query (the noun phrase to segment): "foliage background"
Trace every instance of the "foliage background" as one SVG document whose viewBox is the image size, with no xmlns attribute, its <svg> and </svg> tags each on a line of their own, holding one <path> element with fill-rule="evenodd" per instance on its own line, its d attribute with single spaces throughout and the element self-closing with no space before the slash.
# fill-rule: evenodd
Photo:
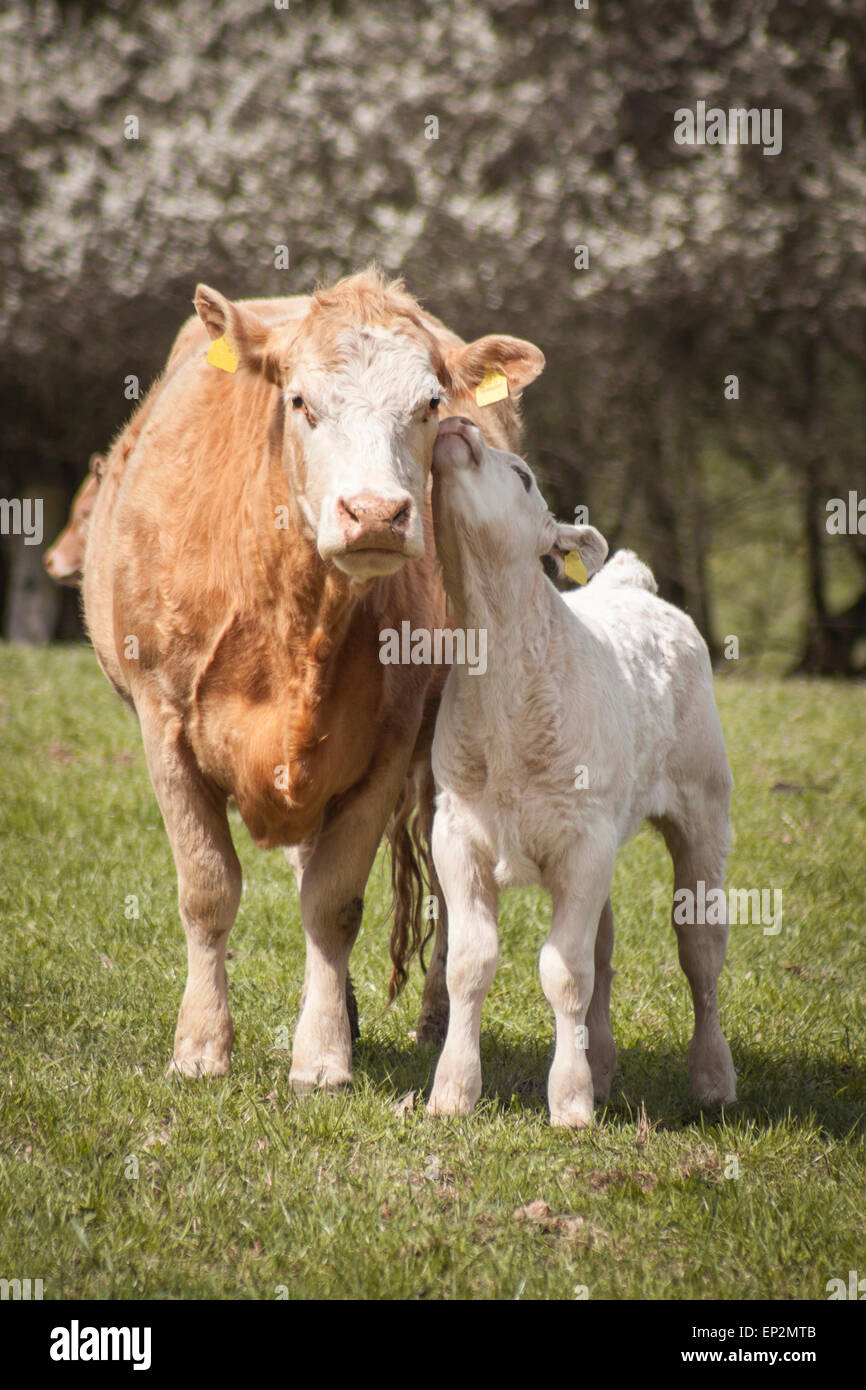
<svg viewBox="0 0 866 1390">
<path fill-rule="evenodd" d="M 504 0 L 388 4 L 247 0 L 97 0 L 89 4 L 19 3 L 0 17 L 0 404 L 7 431 L 0 486 L 5 497 L 59 481 L 66 497 L 127 414 L 123 377 L 135 372 L 144 388 L 160 368 L 200 278 L 235 296 L 300 293 L 376 258 L 464 336 L 499 329 L 532 338 L 545 350 L 549 368 L 526 398 L 529 450 L 562 514 L 583 502 L 614 544 L 632 544 L 653 563 L 665 594 L 690 609 L 716 652 L 728 631 L 739 635 L 744 664 L 848 673 L 866 664 L 866 537 L 828 537 L 825 502 L 863 484 L 866 275 L 866 30 L 863 0 L 667 0 L 663 6 L 608 0 L 578 11 L 570 1 Z M 697 102 L 782 109 L 783 152 L 769 158 L 757 147 L 675 145 L 674 111 Z M 722 382 L 732 372 L 740 378 L 740 401 L 725 401 Z M 274 269 L 274 246 L 289 246 L 290 269 Z M 589 247 L 590 268 L 575 270 L 574 246 Z M 128 115 L 140 120 L 139 139 L 123 138 Z M 439 139 L 426 139 L 427 116 L 439 118 Z M 4 576 L 16 556 L 6 542 Z"/>
</svg>

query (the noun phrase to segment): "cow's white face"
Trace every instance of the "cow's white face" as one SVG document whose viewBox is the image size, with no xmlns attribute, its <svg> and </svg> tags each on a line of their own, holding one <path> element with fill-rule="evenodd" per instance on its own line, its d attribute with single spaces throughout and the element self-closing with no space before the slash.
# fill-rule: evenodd
<svg viewBox="0 0 866 1390">
<path fill-rule="evenodd" d="M 358 582 L 398 570 L 404 561 L 424 554 L 422 516 L 443 389 L 435 374 L 429 357 L 418 344 L 388 329 L 357 328 L 344 332 L 337 345 L 340 365 L 331 371 L 304 355 L 291 365 L 283 396 L 285 412 L 284 449 L 296 502 L 321 554 Z"/>
<path fill-rule="evenodd" d="M 211 338 L 227 336 L 244 369 L 264 375 L 280 392 L 283 461 L 297 515 L 323 557 L 360 584 L 398 570 L 407 560 L 424 555 L 423 512 L 443 393 L 466 397 L 494 369 L 507 380 L 507 396 L 514 397 L 543 370 L 544 356 L 534 344 L 504 335 L 490 335 L 466 345 L 425 316 L 398 282 L 389 284 L 373 269 L 313 295 L 308 314 L 269 326 L 248 306 L 229 301 L 216 291 L 200 284 L 195 295 L 195 307 Z M 515 422 L 512 399 L 488 407 Z"/>
</svg>

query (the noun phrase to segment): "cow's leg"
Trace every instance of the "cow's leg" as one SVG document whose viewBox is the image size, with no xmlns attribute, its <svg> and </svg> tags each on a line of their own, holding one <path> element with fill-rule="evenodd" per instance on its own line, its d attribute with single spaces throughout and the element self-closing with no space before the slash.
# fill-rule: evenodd
<svg viewBox="0 0 866 1390">
<path fill-rule="evenodd" d="M 449 1013 L 447 978 L 448 912 L 444 893 L 434 863 L 430 863 L 430 891 L 437 904 L 438 914 L 435 920 L 434 947 L 425 977 L 421 1008 L 416 1035 L 419 1042 L 442 1042 L 447 1032 Z M 432 845 L 435 787 L 432 771 L 428 765 L 421 780 L 419 795 L 419 812 L 420 830 L 428 845 Z"/>
<path fill-rule="evenodd" d="M 348 958 L 361 924 L 364 890 L 379 844 L 403 782 L 412 744 L 403 748 L 385 747 L 361 787 L 346 796 L 333 820 L 322 829 L 303 868 L 300 896 L 307 951 L 303 1005 L 294 1036 L 289 1082 L 293 1090 L 303 1093 L 317 1088 L 336 1089 L 351 1084 L 351 1029 L 347 1005 Z"/>
<path fill-rule="evenodd" d="M 717 987 L 726 952 L 728 930 L 724 875 L 729 830 L 727 796 L 715 797 L 703 793 L 693 798 L 690 814 L 679 821 L 665 819 L 658 821 L 673 861 L 675 893 L 687 888 L 691 904 L 719 898 L 714 910 L 703 915 L 718 916 L 718 922 L 677 922 L 678 909 L 675 895 L 672 921 L 677 935 L 679 962 L 689 982 L 694 1007 L 695 1027 L 688 1054 L 693 1093 L 704 1104 L 733 1103 L 736 1097 L 736 1078 L 731 1052 L 719 1022 Z M 710 899 L 709 895 L 714 888 L 722 891 Z"/>
<path fill-rule="evenodd" d="M 421 1008 L 416 1033 L 418 1042 L 440 1043 L 447 1033 L 449 1014 L 449 999 L 447 982 L 448 914 L 443 891 L 436 875 L 432 875 L 431 892 L 438 900 L 439 915 L 436 920 L 433 950 L 424 981 Z"/>
<path fill-rule="evenodd" d="M 233 1027 L 228 1005 L 225 960 L 227 941 L 240 901 L 242 878 L 226 815 L 226 797 L 204 778 L 184 737 L 178 716 L 155 697 L 139 693 L 136 697 L 148 767 L 172 849 L 177 872 L 179 909 L 187 936 L 188 974 L 176 1030 L 173 1058 L 168 1071 L 188 1076 L 227 1074 L 230 1068 Z"/>
<path fill-rule="evenodd" d="M 449 907 L 449 932 L 447 966 L 447 984 L 450 1006 L 445 1044 L 436 1069 L 434 1083 L 427 1107 L 429 1113 L 438 1115 L 469 1114 L 481 1095 L 480 1025 L 482 1006 L 494 978 L 498 957 L 497 892 L 491 866 L 473 857 L 459 828 L 449 822 L 447 806 L 438 808 L 433 827 L 432 846 L 438 877 Z"/>
<path fill-rule="evenodd" d="M 539 971 L 543 990 L 554 1012 L 556 1037 L 554 1057 L 548 1081 L 548 1098 L 552 1125 L 579 1128 L 591 1124 L 594 1104 L 593 1081 L 587 1053 L 587 1018 L 594 991 L 594 968 L 597 932 L 604 921 L 603 909 L 608 898 L 616 854 L 616 837 L 613 827 L 601 823 L 585 831 L 551 875 L 552 927 L 539 955 Z"/>
<path fill-rule="evenodd" d="M 614 936 L 614 924 L 611 901 L 607 898 L 599 920 L 594 953 L 594 988 L 586 1018 L 587 1038 L 587 1056 L 591 1073 L 595 1100 L 607 1100 L 617 1065 L 617 1054 L 610 1021 L 610 1003 L 611 983 L 615 973 L 611 965 Z"/>
<path fill-rule="evenodd" d="M 301 890 L 304 867 L 312 852 L 314 845 L 310 842 L 294 846 L 286 847 L 284 851 L 287 860 L 294 870 L 299 894 Z M 360 1036 L 358 1006 L 351 978 L 347 971 L 346 982 L 346 1005 L 349 1019 L 351 1039 L 353 1044 Z M 300 1003 L 300 1010 L 303 1011 L 306 993 L 306 981 L 309 970 L 309 955 L 307 955 L 305 966 L 305 980 Z"/>
</svg>

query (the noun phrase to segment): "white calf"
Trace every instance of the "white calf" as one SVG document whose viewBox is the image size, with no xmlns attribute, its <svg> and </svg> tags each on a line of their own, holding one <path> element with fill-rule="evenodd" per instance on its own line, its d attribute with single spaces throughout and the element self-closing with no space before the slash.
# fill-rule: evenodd
<svg viewBox="0 0 866 1390">
<path fill-rule="evenodd" d="M 561 568 L 566 553 L 578 550 L 589 575 L 601 568 L 608 546 L 596 529 L 560 524 L 554 520 L 522 459 L 486 446 L 477 427 L 457 416 L 442 423 L 434 452 L 434 512 L 438 555 L 458 625 L 487 629 L 487 674 L 455 665 L 445 686 L 433 746 L 433 767 L 438 789 L 432 848 L 448 909 L 450 1023 L 428 1107 L 435 1114 L 467 1114 L 481 1094 L 480 1014 L 498 962 L 497 899 L 499 887 L 539 881 L 552 895 L 552 928 L 539 956 L 541 983 L 556 1017 L 556 1046 L 548 1087 L 551 1121 L 578 1128 L 591 1122 L 595 1094 L 607 1096 L 617 1062 L 609 1018 L 613 921 L 608 898 L 617 850 L 647 817 L 662 831 L 674 863 L 675 889 L 722 886 L 732 782 L 716 707 L 707 648 L 690 618 L 656 596 L 653 575 L 631 552 L 618 552 L 585 589 L 564 597 L 547 581 L 538 557 Z M 718 1019 L 717 982 L 727 948 L 727 924 L 676 925 L 680 961 L 691 986 L 696 1021 L 688 1058 L 695 1096 L 707 1104 L 735 1100 L 735 1068 Z"/>
</svg>

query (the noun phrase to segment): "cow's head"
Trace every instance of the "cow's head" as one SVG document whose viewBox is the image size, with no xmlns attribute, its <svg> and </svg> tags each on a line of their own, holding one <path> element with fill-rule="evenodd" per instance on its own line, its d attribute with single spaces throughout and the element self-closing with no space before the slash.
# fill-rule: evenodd
<svg viewBox="0 0 866 1390">
<path fill-rule="evenodd" d="M 427 319 L 399 281 L 388 283 L 377 270 L 368 270 L 315 294 L 304 318 L 269 327 L 255 312 L 200 284 L 194 304 L 211 338 L 227 337 L 244 370 L 261 374 L 280 391 L 275 424 L 281 434 L 283 461 L 300 521 L 314 540 L 320 555 L 359 583 L 397 571 L 405 561 L 424 554 L 422 515 L 440 412 L 445 399 L 473 390 L 491 368 L 505 374 L 511 398 L 536 377 L 545 364 L 541 352 L 528 342 L 495 334 L 466 346 L 445 332 L 438 338 L 435 320 Z M 513 412 L 513 400 L 502 402 Z"/>
<path fill-rule="evenodd" d="M 100 478 L 106 462 L 103 456 L 94 454 L 91 459 L 91 471 L 74 496 L 67 525 L 44 556 L 43 561 L 48 574 L 57 582 L 72 587 L 80 585 L 83 577 L 83 569 L 89 520 L 97 496 Z"/>
</svg>

